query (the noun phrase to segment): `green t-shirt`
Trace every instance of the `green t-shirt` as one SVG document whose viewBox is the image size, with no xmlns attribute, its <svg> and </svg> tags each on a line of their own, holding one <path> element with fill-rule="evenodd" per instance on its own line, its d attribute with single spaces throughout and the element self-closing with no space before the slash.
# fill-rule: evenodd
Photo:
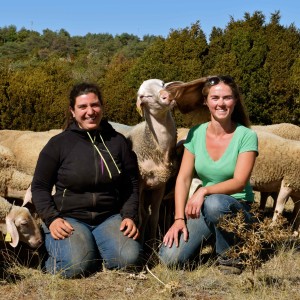
<svg viewBox="0 0 300 300">
<path fill-rule="evenodd" d="M 203 186 L 209 186 L 233 178 L 234 171 L 239 153 L 250 151 L 256 151 L 258 154 L 258 141 L 257 134 L 252 130 L 240 124 L 238 124 L 229 145 L 220 159 L 216 161 L 212 159 L 207 151 L 206 144 L 206 132 L 209 122 L 191 127 L 184 145 L 195 157 L 195 170 L 197 174 L 202 181 Z M 237 199 L 242 199 L 253 202 L 254 200 L 254 194 L 249 182 L 248 182 L 242 192 L 233 194 L 231 196 Z"/>
</svg>

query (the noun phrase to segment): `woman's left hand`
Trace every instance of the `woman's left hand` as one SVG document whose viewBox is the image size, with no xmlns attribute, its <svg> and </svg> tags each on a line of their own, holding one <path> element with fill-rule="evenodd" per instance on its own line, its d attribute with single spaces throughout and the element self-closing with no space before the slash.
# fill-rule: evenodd
<svg viewBox="0 0 300 300">
<path fill-rule="evenodd" d="M 126 218 L 121 222 L 120 229 L 120 230 L 124 232 L 124 235 L 134 239 L 135 240 L 137 239 L 139 235 L 139 231 L 133 220 L 128 218 Z"/>
</svg>

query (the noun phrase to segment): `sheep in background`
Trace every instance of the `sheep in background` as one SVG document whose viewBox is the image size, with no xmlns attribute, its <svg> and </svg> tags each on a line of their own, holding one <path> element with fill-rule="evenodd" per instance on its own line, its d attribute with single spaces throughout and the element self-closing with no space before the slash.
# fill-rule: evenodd
<svg viewBox="0 0 300 300">
<path fill-rule="evenodd" d="M 2 197 L 0 197 L 0 230 L 4 235 L 9 235 L 10 243 L 11 247 L 16 247 L 20 241 L 27 243 L 31 248 L 36 248 L 42 244 L 42 238 L 39 226 L 27 208 L 13 205 L 6 200 Z"/>
<path fill-rule="evenodd" d="M 278 123 L 280 124 L 264 125 L 255 125 L 251 126 L 255 131 L 259 130 L 264 131 L 266 131 L 277 135 L 286 139 L 289 139 L 296 140 L 300 141 L 300 127 L 296 125 L 289 123 Z"/>
<path fill-rule="evenodd" d="M 0 191 L 0 195 L 5 196 L 7 192 L 7 185 L 11 177 L 13 168 L 14 168 L 15 162 L 15 158 L 12 152 L 9 148 L 0 145 Z"/>
<path fill-rule="evenodd" d="M 24 131 L 18 130 L 0 130 L 0 175 L 0 196 L 10 198 L 23 199 L 27 189 L 30 185 L 38 157 L 41 150 L 51 137 L 62 131 L 57 129 L 43 132 Z"/>
<path fill-rule="evenodd" d="M 129 131 L 124 134 L 131 143 L 133 150 L 137 156 L 140 174 L 140 230 L 142 236 L 151 249 L 154 245 L 155 241 L 159 215 L 159 210 L 165 190 L 165 186 L 170 177 L 174 175 L 177 169 L 176 150 L 176 126 L 170 110 L 175 106 L 175 102 L 168 92 L 166 92 L 164 82 L 158 79 L 150 79 L 143 82 L 138 91 L 137 96 L 137 108 L 140 113 L 146 120 L 132 127 Z"/>
<path fill-rule="evenodd" d="M 299 231 L 300 219 L 299 213 L 300 205 L 300 182 L 299 178 L 300 170 L 300 141 L 288 140 L 271 133 L 258 130 L 256 130 L 259 142 L 259 154 L 257 158 L 251 175 L 250 182 L 254 190 L 262 192 L 266 192 L 270 193 L 279 191 L 273 217 L 273 221 L 276 221 L 279 214 L 282 214 L 285 203 L 290 196 L 293 200 L 295 205 L 294 208 L 294 226 L 295 230 Z"/>
<path fill-rule="evenodd" d="M 15 157 L 16 169 L 29 175 L 33 175 L 39 154 L 42 149 L 51 137 L 61 132 L 61 130 L 57 129 L 47 131 L 39 132 L 30 131 L 14 130 L 0 130 L 0 145 L 4 146 L 10 149 Z"/>
<path fill-rule="evenodd" d="M 31 182 L 32 176 L 25 173 L 21 172 L 16 169 L 16 160 L 14 155 L 10 149 L 0 144 L 0 196 L 4 197 L 17 198 L 23 198 L 24 192 L 27 188 Z"/>
<path fill-rule="evenodd" d="M 296 140 L 300 141 L 300 127 L 296 125 L 288 123 L 279 123 L 281 124 L 263 125 L 254 125 L 250 127 L 256 131 L 260 130 L 260 131 L 273 133 L 283 138 L 289 139 Z M 278 191 L 275 191 L 271 193 L 264 192 L 260 192 L 260 204 L 259 208 L 262 212 L 265 209 L 268 197 L 270 196 L 274 199 L 273 206 L 274 211 L 275 209 L 277 196 L 278 198 L 279 188 Z"/>
</svg>

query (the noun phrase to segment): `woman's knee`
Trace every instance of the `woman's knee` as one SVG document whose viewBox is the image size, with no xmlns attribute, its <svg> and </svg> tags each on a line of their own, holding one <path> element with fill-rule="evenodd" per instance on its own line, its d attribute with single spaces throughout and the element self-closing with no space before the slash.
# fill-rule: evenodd
<svg viewBox="0 0 300 300">
<path fill-rule="evenodd" d="M 54 274 L 58 273 L 67 278 L 71 278 L 81 276 L 96 271 L 98 264 L 100 267 L 99 257 L 99 253 L 93 237 L 88 228 L 85 228 L 83 224 L 72 224 L 75 230 L 71 236 L 63 240 L 54 240 L 49 232 L 46 232 L 45 237 L 45 244 L 48 255 L 45 265 L 47 272 Z"/>
<path fill-rule="evenodd" d="M 220 216 L 224 215 L 225 212 L 228 211 L 228 204 L 226 200 L 223 196 L 224 195 L 214 194 L 206 197 L 205 201 L 203 205 L 203 209 L 202 212 L 205 218 L 211 222 L 217 222 L 220 217 Z"/>
<path fill-rule="evenodd" d="M 105 267 L 109 269 L 121 269 L 126 268 L 137 267 L 142 264 L 142 253 L 143 255 L 142 247 L 140 243 L 130 238 L 126 237 L 128 240 L 122 244 L 112 248 L 108 251 L 102 253 L 102 257 L 104 261 Z"/>
<path fill-rule="evenodd" d="M 160 262 L 164 265 L 170 268 L 175 267 L 181 267 L 186 263 L 187 259 L 188 258 L 185 258 L 182 252 L 174 245 L 170 248 L 166 246 L 162 245 L 159 250 L 159 254 L 158 252 Z"/>
<path fill-rule="evenodd" d="M 60 257 L 55 257 L 49 256 L 45 264 L 46 271 L 51 274 L 58 274 L 65 278 L 77 278 L 87 276 L 92 274 L 100 270 L 101 263 L 100 259 L 95 257 L 88 259 L 87 257 L 83 258 L 78 258 L 74 260 L 74 258 L 69 260 L 64 259 L 60 259 Z"/>
<path fill-rule="evenodd" d="M 93 230 L 93 234 L 100 253 L 104 261 L 106 268 L 110 269 L 121 268 L 140 264 L 142 253 L 142 246 L 140 242 L 129 237 L 124 235 L 124 233 L 120 230 L 120 226 L 122 219 L 120 215 L 115 215 L 103 222 L 103 223 Z"/>
</svg>

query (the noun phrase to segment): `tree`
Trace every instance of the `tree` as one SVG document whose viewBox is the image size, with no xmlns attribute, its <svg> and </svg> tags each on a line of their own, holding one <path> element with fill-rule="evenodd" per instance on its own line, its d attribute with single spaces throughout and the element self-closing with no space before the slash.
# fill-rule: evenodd
<svg viewBox="0 0 300 300">
<path fill-rule="evenodd" d="M 105 116 L 111 121 L 117 122 L 129 125 L 135 124 L 139 122 L 140 118 L 136 110 L 136 94 L 137 90 L 133 87 L 129 83 L 126 75 L 128 71 L 134 63 L 134 60 L 125 58 L 122 54 L 117 54 L 113 59 L 107 71 L 105 78 L 102 82 L 101 86 L 105 103 Z"/>
<path fill-rule="evenodd" d="M 57 128 L 61 128 L 64 121 L 65 113 L 67 106 L 67 93 L 73 83 L 70 75 L 71 73 L 68 64 L 56 61 L 48 61 L 37 67 L 29 67 L 22 69 L 18 69 L 12 72 L 7 75 L 4 90 L 5 99 L 4 97 L 1 107 L 1 125 L 3 129 L 36 130 L 36 131 L 47 130 Z"/>
</svg>

